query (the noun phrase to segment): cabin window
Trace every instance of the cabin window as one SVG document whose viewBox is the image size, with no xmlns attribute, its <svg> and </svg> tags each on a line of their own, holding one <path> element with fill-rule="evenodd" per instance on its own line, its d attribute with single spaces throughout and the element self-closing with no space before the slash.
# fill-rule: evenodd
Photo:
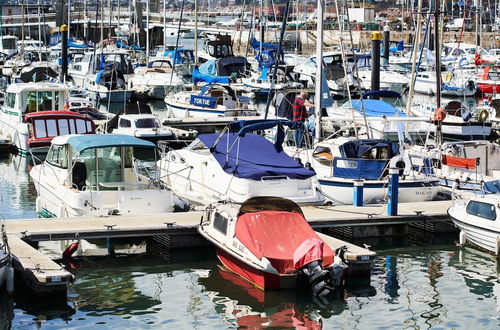
<svg viewBox="0 0 500 330">
<path fill-rule="evenodd" d="M 45 122 L 44 120 L 35 120 L 34 123 L 35 130 L 35 134 L 37 138 L 43 138 L 47 137 Z"/>
<path fill-rule="evenodd" d="M 92 133 L 93 130 L 92 123 L 91 121 L 86 121 L 87 131 L 87 133 Z"/>
<path fill-rule="evenodd" d="M 125 128 L 130 128 L 131 126 L 131 122 L 130 120 L 121 118 L 120 121 L 119 126 Z"/>
<path fill-rule="evenodd" d="M 487 203 L 475 201 L 470 201 L 468 205 L 467 204 L 466 212 L 469 214 L 490 220 L 495 220 L 496 218 L 496 210 L 494 205 Z"/>
<path fill-rule="evenodd" d="M 70 134 L 69 128 L 68 121 L 67 119 L 60 119 L 58 120 L 59 130 L 59 135 L 65 135 Z"/>
<path fill-rule="evenodd" d="M 14 108 L 15 105 L 16 95 L 15 93 L 7 93 L 5 100 L 5 106 L 9 108 Z"/>
<path fill-rule="evenodd" d="M 52 145 L 47 155 L 46 160 L 48 162 L 53 165 L 63 168 L 67 168 L 67 162 L 66 149 L 64 145 Z"/>
<path fill-rule="evenodd" d="M 330 148 L 326 147 L 319 146 L 314 150 L 313 157 L 313 158 L 321 164 L 329 166 L 332 164 L 333 158 Z"/>
<path fill-rule="evenodd" d="M 47 128 L 47 135 L 53 137 L 57 136 L 58 135 L 57 126 L 56 120 L 52 119 L 48 120 L 46 120 Z"/>
<path fill-rule="evenodd" d="M 143 119 L 137 119 L 135 123 L 137 128 L 160 128 L 161 126 L 161 125 L 158 119 L 154 118 L 145 118 Z"/>
<path fill-rule="evenodd" d="M 223 234 L 226 235 L 227 229 L 227 222 L 228 222 L 227 218 L 218 213 L 215 213 L 214 216 L 214 220 L 213 225 L 215 229 L 216 229 Z"/>
<path fill-rule="evenodd" d="M 76 131 L 78 134 L 87 132 L 86 131 L 86 125 L 85 120 L 81 119 L 77 119 L 75 120 L 76 124 Z"/>
</svg>

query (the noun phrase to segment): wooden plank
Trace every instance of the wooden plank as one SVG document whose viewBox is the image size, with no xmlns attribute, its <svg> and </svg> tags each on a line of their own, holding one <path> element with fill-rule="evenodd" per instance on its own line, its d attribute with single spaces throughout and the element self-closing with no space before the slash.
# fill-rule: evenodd
<svg viewBox="0 0 500 330">
<path fill-rule="evenodd" d="M 16 236 L 8 235 L 9 244 L 13 258 L 13 265 L 15 269 L 21 273 L 26 285 L 33 290 L 38 293 L 61 291 L 66 292 L 67 285 L 73 281 L 74 277 L 72 274 L 43 254 Z"/>
<path fill-rule="evenodd" d="M 15 235 L 19 235 L 32 241 L 42 241 L 80 238 L 84 239 L 110 237 L 141 237 L 164 234 L 178 234 L 195 233 L 202 214 L 202 212 L 182 212 L 174 213 L 154 214 L 138 216 L 119 216 L 97 217 L 64 218 L 52 219 L 34 219 L 12 220 L 6 221 L 6 230 L 8 234 Z"/>
</svg>

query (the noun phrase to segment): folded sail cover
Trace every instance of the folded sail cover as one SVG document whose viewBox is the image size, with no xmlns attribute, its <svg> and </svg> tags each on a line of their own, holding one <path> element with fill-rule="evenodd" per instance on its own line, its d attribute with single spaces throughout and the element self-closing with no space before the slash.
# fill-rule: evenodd
<svg viewBox="0 0 500 330">
<path fill-rule="evenodd" d="M 261 136 L 254 134 L 247 134 L 243 137 L 238 137 L 238 133 L 227 133 L 222 136 L 215 146 L 213 146 L 220 134 L 202 134 L 198 137 L 207 147 L 211 149 L 212 154 L 226 173 L 233 174 L 237 177 L 258 180 L 273 176 L 286 176 L 292 179 L 305 179 L 315 175 L 314 171 L 305 168 L 295 160 L 282 151 L 278 152 L 273 143 Z M 239 142 L 235 140 L 239 138 Z"/>
<path fill-rule="evenodd" d="M 446 165 L 458 168 L 471 169 L 475 169 L 476 167 L 476 159 L 472 158 L 463 158 L 455 157 L 447 155 L 443 155 L 442 157 L 442 161 L 443 165 Z"/>
<path fill-rule="evenodd" d="M 277 271 L 281 274 L 286 274 L 308 263 L 322 258 L 323 266 L 329 266 L 333 261 L 334 251 L 326 244 L 321 245 L 322 251 L 317 251 L 313 249 L 308 249 L 303 243 L 312 238 L 323 242 L 310 226 L 301 214 L 292 212 L 274 211 L 262 211 L 260 212 L 247 213 L 238 217 L 236 225 L 236 238 L 258 258 L 266 257 Z M 297 254 L 302 256 L 295 265 L 294 259 L 294 255 L 297 250 Z"/>
</svg>

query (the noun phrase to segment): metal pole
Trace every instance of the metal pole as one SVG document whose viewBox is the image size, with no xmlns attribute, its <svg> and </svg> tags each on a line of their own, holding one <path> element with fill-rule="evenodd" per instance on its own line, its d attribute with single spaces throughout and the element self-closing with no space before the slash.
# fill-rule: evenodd
<svg viewBox="0 0 500 330">
<path fill-rule="evenodd" d="M 84 14 L 84 26 L 83 24 L 84 32 L 84 41 L 86 42 L 88 40 L 87 37 L 87 26 L 88 22 L 87 15 L 87 4 L 86 0 L 84 0 L 83 4 L 84 4 L 83 12 Z"/>
<path fill-rule="evenodd" d="M 65 83 L 67 77 L 68 65 L 68 26 L 63 24 L 60 28 L 61 38 L 61 44 L 62 50 L 61 54 L 62 58 L 62 66 L 60 80 Z"/>
<path fill-rule="evenodd" d="M 69 37 L 70 32 L 71 12 L 71 0 L 68 0 L 67 5 L 67 33 Z"/>
<path fill-rule="evenodd" d="M 383 29 L 384 43 L 383 53 L 383 57 L 386 61 L 388 65 L 389 62 L 389 58 L 390 42 L 390 29 L 388 25 L 385 25 Z"/>
<path fill-rule="evenodd" d="M 146 62 L 148 62 L 150 46 L 149 33 L 149 27 L 150 29 L 149 22 L 149 13 L 150 15 L 149 1 L 146 2 L 147 6 L 146 25 Z"/>
<path fill-rule="evenodd" d="M 321 115 L 322 109 L 321 107 L 322 93 L 323 65 L 322 67 L 323 61 L 323 32 L 324 10 L 324 4 L 322 0 L 317 0 L 317 24 L 316 57 L 316 66 L 315 89 L 315 132 L 314 141 L 315 143 L 319 142 L 321 135 Z"/>
<path fill-rule="evenodd" d="M 420 25 L 422 6 L 423 0 L 418 0 L 417 19 L 416 17 L 417 23 L 415 37 L 413 45 L 412 54 L 412 65 L 410 83 L 407 103 L 406 112 L 407 114 L 411 114 L 412 101 L 413 97 L 414 89 L 417 59 L 418 47 L 419 47 L 421 31 L 421 23 Z M 409 125 L 405 125 L 406 128 Z"/>
<path fill-rule="evenodd" d="M 439 40 L 438 35 L 439 37 L 439 11 L 440 9 L 439 0 L 435 0 L 435 11 L 434 42 L 435 46 L 436 74 L 436 104 L 437 108 L 441 108 L 441 64 L 440 57 L 441 59 Z"/>
<path fill-rule="evenodd" d="M 371 73 L 371 90 L 375 91 L 380 89 L 380 42 L 382 38 L 382 33 L 376 31 L 372 33 L 371 37 L 372 43 L 372 51 L 371 58 L 372 56 Z"/>
</svg>

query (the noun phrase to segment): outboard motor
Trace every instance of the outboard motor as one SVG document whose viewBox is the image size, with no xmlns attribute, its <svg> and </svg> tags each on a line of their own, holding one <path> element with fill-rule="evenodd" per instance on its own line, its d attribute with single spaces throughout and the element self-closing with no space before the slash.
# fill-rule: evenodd
<svg viewBox="0 0 500 330">
<path fill-rule="evenodd" d="M 334 262 L 331 266 L 327 268 L 330 274 L 330 283 L 329 283 L 331 287 L 337 287 L 342 285 L 342 281 L 344 270 L 348 267 L 345 262 L 344 255 L 347 250 L 347 246 L 342 246 L 335 250 Z"/>
<path fill-rule="evenodd" d="M 328 285 L 330 278 L 330 271 L 323 269 L 321 261 L 313 261 L 302 268 L 303 273 L 308 276 L 309 284 L 314 294 L 318 296 L 327 296 L 330 292 L 330 288 Z"/>
</svg>

